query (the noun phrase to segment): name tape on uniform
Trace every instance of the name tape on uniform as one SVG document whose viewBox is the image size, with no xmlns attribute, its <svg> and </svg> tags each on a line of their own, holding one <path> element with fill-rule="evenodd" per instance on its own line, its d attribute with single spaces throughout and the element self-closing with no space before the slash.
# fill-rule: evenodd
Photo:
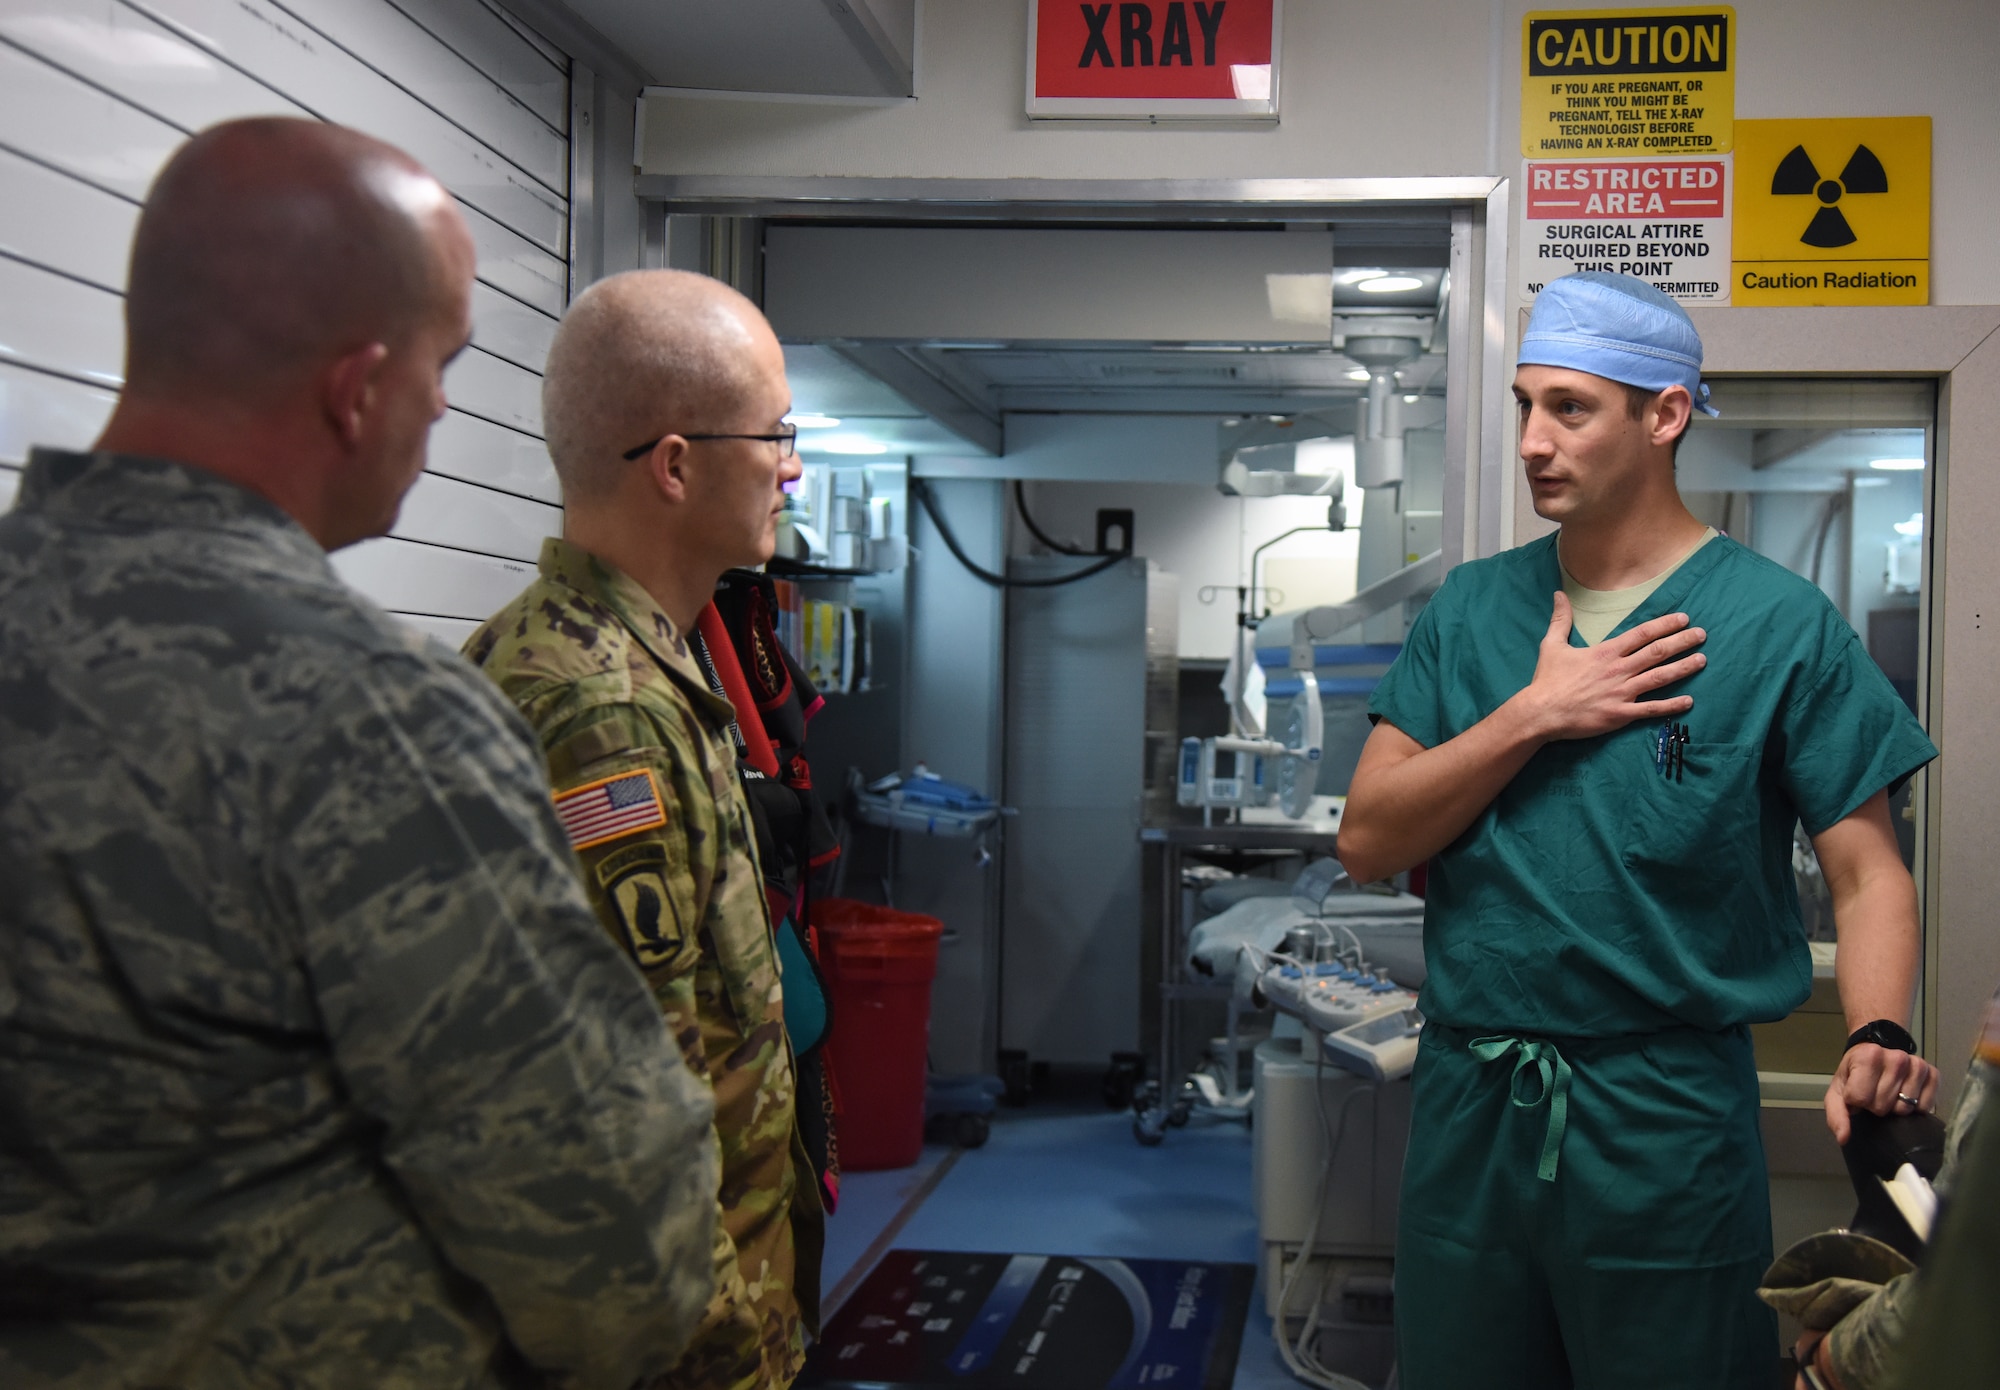
<svg viewBox="0 0 2000 1390">
<path fill-rule="evenodd" d="M 1722 154 L 1732 149 L 1736 23 L 1731 6 L 1687 8 L 1535 12 L 1524 16 L 1521 137 L 1523 155 L 1529 159 L 1671 154 Z"/>
<path fill-rule="evenodd" d="M 1928 304 L 1929 298 L 1932 122 L 1929 116 L 1744 121 L 1739 123 L 1736 163 L 1740 184 L 1733 238 L 1732 282 L 1735 304 L 1786 305 Z"/>
<path fill-rule="evenodd" d="M 554 799 L 556 813 L 574 849 L 580 851 L 610 840 L 665 824 L 667 818 L 651 771 L 645 768 L 609 777 L 558 793 Z"/>
<path fill-rule="evenodd" d="M 1526 161 L 1521 208 L 1521 280 L 1524 298 L 1532 302 L 1549 281 L 1578 271 L 1606 271 L 1638 277 L 1682 302 L 1721 304 L 1730 302 L 1730 276 L 1732 155 L 1714 158 L 1659 160 Z"/>
</svg>

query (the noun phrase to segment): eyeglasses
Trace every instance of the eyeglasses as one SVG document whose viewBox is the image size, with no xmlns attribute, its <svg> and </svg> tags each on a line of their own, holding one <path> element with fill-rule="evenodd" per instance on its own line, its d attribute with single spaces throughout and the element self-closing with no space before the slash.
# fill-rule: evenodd
<svg viewBox="0 0 2000 1390">
<path fill-rule="evenodd" d="M 778 445 L 778 455 L 781 460 L 793 456 L 797 435 L 797 427 L 788 427 L 778 432 L 762 434 L 724 433 L 699 433 L 683 434 L 679 436 L 690 441 L 726 440 L 735 439 L 774 443 Z M 663 435 L 625 452 L 622 456 L 626 461 L 635 461 L 652 450 L 667 436 Z"/>
</svg>

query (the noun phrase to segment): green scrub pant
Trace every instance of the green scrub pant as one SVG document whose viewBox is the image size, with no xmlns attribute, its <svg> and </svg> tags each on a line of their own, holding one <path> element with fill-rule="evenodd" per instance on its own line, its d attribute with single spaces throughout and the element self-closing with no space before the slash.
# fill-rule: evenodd
<svg viewBox="0 0 2000 1390">
<path fill-rule="evenodd" d="M 1431 1022 L 1424 1028 L 1414 1077 L 1413 1118 L 1402 1190 L 1395 1282 L 1399 1383 L 1407 1390 L 1771 1390 L 1779 1352 L 1775 1316 L 1752 1292 L 1771 1257 L 1771 1230 L 1755 1067 L 1747 1028 L 1716 1034 L 1688 1029 L 1608 1040 L 1478 1035 Z"/>
</svg>

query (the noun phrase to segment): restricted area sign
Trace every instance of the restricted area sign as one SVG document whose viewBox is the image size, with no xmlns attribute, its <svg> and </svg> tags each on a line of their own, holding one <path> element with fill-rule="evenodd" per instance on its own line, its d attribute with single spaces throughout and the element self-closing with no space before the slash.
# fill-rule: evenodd
<svg viewBox="0 0 2000 1390">
<path fill-rule="evenodd" d="M 1520 245 L 1523 294 L 1531 302 L 1552 279 L 1582 270 L 1608 271 L 1641 278 L 1683 303 L 1730 303 L 1731 155 L 1717 158 L 1660 160 L 1527 161 L 1524 170 Z"/>
<path fill-rule="evenodd" d="M 1666 154 L 1722 154 L 1732 149 L 1736 27 L 1733 7 L 1529 12 L 1524 19 L 1522 153 L 1527 159 L 1633 157 Z"/>
<path fill-rule="evenodd" d="M 1026 113 L 1036 117 L 1121 118 L 1274 118 L 1277 114 L 1280 0 L 1035 0 L 1030 9 Z"/>
<path fill-rule="evenodd" d="M 1748 120 L 1737 125 L 1736 167 L 1741 181 L 1734 232 L 1733 301 L 1740 305 L 1928 304 L 1929 300 L 1931 173 L 1931 117 Z"/>
</svg>

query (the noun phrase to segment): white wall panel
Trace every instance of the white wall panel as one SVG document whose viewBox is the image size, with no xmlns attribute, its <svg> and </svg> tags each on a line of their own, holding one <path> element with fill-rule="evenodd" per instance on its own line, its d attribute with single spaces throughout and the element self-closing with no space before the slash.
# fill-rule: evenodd
<svg viewBox="0 0 2000 1390">
<path fill-rule="evenodd" d="M 23 464 L 35 445 L 81 449 L 88 447 L 101 431 L 117 399 L 114 392 L 0 363 L 0 463 Z"/>
<path fill-rule="evenodd" d="M 303 116 L 311 113 L 160 25 L 112 0 L 0 0 L 0 36 L 188 132 L 226 119 L 267 114 Z"/>
<path fill-rule="evenodd" d="M 122 297 L 6 258 L 0 260 L 0 358 L 56 371 L 115 387 L 122 384 Z"/>
<path fill-rule="evenodd" d="M 118 98 L 91 87 L 37 57 L 0 43 L 0 143 L 133 199 L 142 200 L 155 172 L 183 137 L 182 131 Z"/>
<path fill-rule="evenodd" d="M 0 0 L 0 35 L 188 131 L 235 117 L 259 114 L 315 115 L 355 126 L 396 144 L 431 169 L 454 193 L 551 251 L 561 253 L 566 246 L 565 199 L 348 54 L 262 0 L 98 0 L 83 14 L 68 0 Z"/>
<path fill-rule="evenodd" d="M 431 428 L 427 468 L 432 472 L 477 483 L 553 504 L 560 504 L 560 487 L 541 438 L 495 425 L 455 409 L 449 411 Z"/>
<path fill-rule="evenodd" d="M 559 315 L 567 304 L 567 263 L 461 201 L 460 206 L 475 243 L 480 279 L 550 314 Z"/>
<path fill-rule="evenodd" d="M 456 194 L 550 250 L 560 252 L 566 245 L 565 200 L 403 91 L 264 0 L 124 0 L 136 9 L 174 26 L 177 31 L 294 99 L 322 118 L 355 126 L 399 146 L 425 165 Z"/>
<path fill-rule="evenodd" d="M 536 576 L 531 564 L 386 537 L 349 547 L 333 555 L 334 567 L 348 584 L 381 606 L 397 612 L 482 621 L 505 605 Z"/>
<path fill-rule="evenodd" d="M 11 509 L 18 491 L 20 476 L 18 471 L 10 467 L 0 467 L 0 511 Z"/>
<path fill-rule="evenodd" d="M 0 150 L 0 250 L 77 277 L 109 290 L 123 290 L 132 233 L 140 210 L 136 204 L 9 153 Z"/>
<path fill-rule="evenodd" d="M 560 55 L 541 46 L 479 0 L 389 0 L 394 5 L 486 75 L 505 92 L 529 108 L 558 131 L 567 134 L 569 123 L 567 67 Z"/>
<path fill-rule="evenodd" d="M 451 367 L 446 388 L 454 406 L 433 430 L 427 471 L 406 500 L 395 536 L 346 551 L 335 562 L 356 587 L 453 644 L 527 582 L 543 536 L 560 531 L 560 489 L 539 436 L 540 371 L 568 292 L 568 60 L 482 0 L 0 0 L 0 507 L 14 496 L 18 466 L 35 444 L 87 448 L 115 406 L 123 359 L 122 291 L 139 204 L 161 165 L 189 133 L 226 119 L 262 114 L 320 117 L 356 126 L 406 149 L 439 176 L 460 203 L 480 254 L 473 306 L 474 346 Z"/>
<path fill-rule="evenodd" d="M 9 149 L 116 193 L 141 201 L 159 167 L 195 125 L 182 129 L 98 89 L 39 58 L 0 43 L 0 149 Z M 478 253 L 478 274 L 483 281 L 550 314 L 559 314 L 566 303 L 566 270 L 564 261 L 461 201 Z M 0 0 L 1 12 L 18 0 Z"/>
<path fill-rule="evenodd" d="M 540 377 L 472 347 L 460 355 L 444 374 L 448 401 L 458 408 L 486 420 L 538 435 L 541 431 Z"/>
<path fill-rule="evenodd" d="M 467 619 L 457 619 L 408 614 L 397 614 L 398 619 L 407 626 L 435 639 L 453 651 L 457 651 L 471 634 L 480 626 L 479 622 Z"/>
<path fill-rule="evenodd" d="M 356 4 L 349 0 L 276 0 L 276 4 L 313 28 L 367 66 L 392 81 L 558 193 L 567 194 L 568 140 L 547 122 L 402 13 L 386 4 Z"/>
<path fill-rule="evenodd" d="M 484 8 L 488 9 L 552 63 L 568 71 L 569 58 L 558 46 L 542 36 L 536 29 L 500 4 L 487 0 L 482 0 Z M 471 7 L 475 0 L 452 0 L 453 4 Z"/>
<path fill-rule="evenodd" d="M 542 371 L 558 320 L 484 285 L 475 285 L 472 303 L 474 345 L 538 374 Z M 6 216 L 0 209 L 0 245 L 4 245 Z M 0 200 L 5 196 L 4 163 L 0 163 Z"/>
<path fill-rule="evenodd" d="M 432 474 L 421 475 L 404 500 L 392 536 L 533 563 L 538 558 L 543 538 L 561 533 L 561 508 Z"/>
</svg>

